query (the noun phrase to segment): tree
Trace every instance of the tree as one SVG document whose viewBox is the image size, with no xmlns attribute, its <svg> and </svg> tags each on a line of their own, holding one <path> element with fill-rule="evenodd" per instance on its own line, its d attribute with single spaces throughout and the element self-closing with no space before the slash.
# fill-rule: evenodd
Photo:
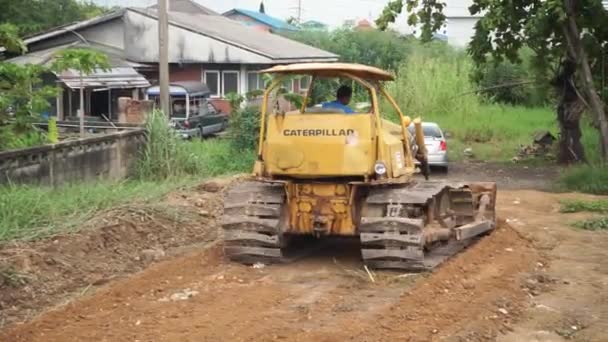
<svg viewBox="0 0 608 342">
<path fill-rule="evenodd" d="M 42 136 L 33 130 L 32 122 L 40 118 L 40 113 L 49 108 L 48 99 L 56 96 L 56 88 L 51 86 L 44 86 L 40 76 L 45 70 L 42 66 L 28 65 L 23 66 L 11 63 L 0 62 L 0 148 L 17 148 L 32 143 L 39 143 Z M 17 37 L 17 28 L 9 24 L 1 24 L 0 29 L 0 46 L 4 46 L 9 52 L 20 54 L 26 51 L 26 45 Z"/>
<path fill-rule="evenodd" d="M 260 2 L 259 11 L 261 13 L 265 13 L 265 7 L 263 1 Z"/>
<path fill-rule="evenodd" d="M 106 71 L 110 69 L 109 61 L 107 56 L 99 52 L 89 49 L 76 48 L 72 49 L 67 49 L 60 52 L 55 56 L 55 61 L 53 62 L 52 69 L 58 72 L 62 72 L 69 69 L 73 69 L 79 72 L 80 82 L 80 107 L 79 111 L 80 129 L 80 136 L 84 138 L 84 91 L 83 76 L 91 74 L 98 70 Z"/>
<path fill-rule="evenodd" d="M 608 161 L 608 119 L 606 113 L 606 107 L 597 91 L 596 84 L 606 81 L 606 75 L 599 71 L 606 67 L 605 57 L 605 49 L 608 42 L 608 12 L 604 9 L 600 0 L 515 0 L 511 1 L 491 0 L 474 0 L 470 10 L 471 14 L 484 14 L 475 27 L 475 35 L 468 50 L 475 62 L 479 65 L 486 63 L 490 55 L 497 64 L 506 58 L 512 62 L 519 62 L 519 50 L 527 46 L 534 51 L 535 62 L 539 75 L 547 75 L 557 65 L 560 71 L 558 76 L 552 79 L 552 83 L 560 92 L 561 97 L 557 115 L 562 133 L 560 161 L 565 162 L 584 161 L 584 152 L 580 143 L 580 131 L 578 122 L 583 108 L 592 114 L 593 123 L 600 133 L 601 156 L 604 161 Z M 408 6 L 409 21 L 422 24 L 424 39 L 441 27 L 445 18 L 442 13 L 443 5 L 434 0 L 424 0 L 420 3 L 414 0 L 405 0 Z M 380 28 L 386 28 L 389 23 L 394 21 L 403 9 L 403 0 L 393 0 L 387 5 L 377 23 Z M 581 101 L 584 107 L 577 105 L 576 101 Z M 576 100 L 571 97 L 573 92 L 576 96 Z"/>
<path fill-rule="evenodd" d="M 20 35 L 26 35 L 67 24 L 73 22 L 90 18 L 104 13 L 108 9 L 96 5 L 91 1 L 63 0 L 0 0 L 0 23 L 11 23 L 17 27 Z"/>
<path fill-rule="evenodd" d="M 408 25 L 412 26 L 421 25 L 421 41 L 427 42 L 432 40 L 434 33 L 438 31 L 446 20 L 443 10 L 445 3 L 437 0 L 392 0 L 387 5 L 376 22 L 377 27 L 381 30 L 386 30 L 389 24 L 395 22 L 398 16 L 402 13 L 405 1 L 406 10 L 409 14 L 407 19 Z"/>
</svg>

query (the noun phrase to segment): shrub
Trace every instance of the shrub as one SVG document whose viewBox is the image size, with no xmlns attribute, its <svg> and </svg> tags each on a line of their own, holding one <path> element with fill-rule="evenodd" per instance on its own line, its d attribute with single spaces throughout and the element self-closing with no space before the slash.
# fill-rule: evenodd
<svg viewBox="0 0 608 342">
<path fill-rule="evenodd" d="M 234 111 L 231 115 L 230 121 L 231 139 L 231 144 L 235 151 L 241 151 L 254 150 L 257 146 L 259 137 L 260 117 L 260 111 L 259 107 L 250 106 L 245 108 Z"/>
<path fill-rule="evenodd" d="M 567 169 L 562 173 L 558 181 L 558 190 L 577 191 L 594 194 L 608 195 L 608 166 L 604 165 L 582 165 L 580 166 L 574 166 Z"/>
<path fill-rule="evenodd" d="M 160 111 L 153 111 L 148 117 L 146 122 L 147 138 L 147 143 L 143 150 L 137 166 L 136 174 L 139 179 L 163 179 L 186 174 L 195 174 L 201 171 L 200 165 L 197 161 L 195 155 L 191 154 L 185 146 L 186 142 L 182 141 L 168 124 L 168 120 L 164 113 Z"/>
<path fill-rule="evenodd" d="M 472 65 L 468 57 L 462 53 L 446 50 L 441 45 L 436 45 L 430 48 L 420 49 L 399 66 L 397 81 L 388 84 L 388 90 L 395 98 L 400 107 L 409 115 L 414 116 L 433 117 L 447 115 L 459 115 L 464 118 L 475 116 L 479 111 L 480 103 L 478 97 L 474 93 L 474 88 L 469 78 L 470 73 L 472 69 Z"/>
</svg>

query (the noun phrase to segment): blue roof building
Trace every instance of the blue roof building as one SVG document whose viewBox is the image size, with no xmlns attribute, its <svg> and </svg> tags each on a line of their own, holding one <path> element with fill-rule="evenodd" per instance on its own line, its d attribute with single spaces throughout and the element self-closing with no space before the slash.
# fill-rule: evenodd
<svg viewBox="0 0 608 342">
<path fill-rule="evenodd" d="M 224 16 L 242 23 L 248 26 L 252 26 L 266 31 L 273 32 L 295 31 L 299 29 L 296 26 L 292 25 L 281 19 L 279 19 L 257 11 L 236 8 L 222 14 Z"/>
</svg>

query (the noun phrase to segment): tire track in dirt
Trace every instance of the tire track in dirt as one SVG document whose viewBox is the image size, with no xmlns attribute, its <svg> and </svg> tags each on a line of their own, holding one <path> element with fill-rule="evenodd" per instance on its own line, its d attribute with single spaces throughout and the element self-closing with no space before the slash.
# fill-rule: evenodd
<svg viewBox="0 0 608 342">
<path fill-rule="evenodd" d="M 512 321 L 526 304 L 526 292 L 520 287 L 522 272 L 531 272 L 539 257 L 528 242 L 508 226 L 502 225 L 497 231 L 446 264 L 432 274 L 400 278 L 394 273 L 378 273 L 378 282 L 374 284 L 354 270 L 360 269 L 357 250 L 341 251 L 331 250 L 328 255 L 312 257 L 292 264 L 256 269 L 224 262 L 220 246 L 155 265 L 127 279 L 121 280 L 94 294 L 47 313 L 29 323 L 12 327 L 0 335 L 1 341 L 223 341 L 285 340 L 294 341 L 331 341 L 351 339 L 358 341 L 400 340 L 419 341 L 435 340 L 448 336 L 482 340 L 492 339 L 499 332 L 508 330 Z M 191 297 L 173 300 L 190 291 Z M 499 309 L 506 310 L 507 314 L 500 314 Z"/>
</svg>

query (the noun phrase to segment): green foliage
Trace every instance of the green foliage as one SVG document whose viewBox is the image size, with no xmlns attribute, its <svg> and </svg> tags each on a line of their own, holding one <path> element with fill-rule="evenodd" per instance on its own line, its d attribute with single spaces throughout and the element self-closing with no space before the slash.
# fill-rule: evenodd
<svg viewBox="0 0 608 342">
<path fill-rule="evenodd" d="M 256 154 L 251 148 L 247 149 L 236 149 L 232 141 L 223 139 L 207 139 L 209 140 L 187 142 L 184 146 L 189 153 L 195 157 L 196 162 L 199 166 L 200 172 L 196 174 L 199 176 L 215 176 L 231 174 L 247 173 L 251 171 L 255 160 Z"/>
<path fill-rule="evenodd" d="M 472 75 L 475 82 L 480 91 L 479 94 L 489 101 L 514 105 L 541 106 L 551 103 L 553 91 L 549 85 L 548 81 L 548 77 L 538 74 L 532 60 L 533 57 L 530 49 L 523 49 L 520 54 L 522 63 L 515 63 L 508 61 L 497 62 L 491 61 L 478 65 L 476 65 Z"/>
<path fill-rule="evenodd" d="M 5 47 L 7 51 L 15 53 L 24 53 L 27 51 L 27 47 L 23 41 L 19 37 L 18 27 L 8 23 L 4 23 L 0 25 L 0 46 Z"/>
<path fill-rule="evenodd" d="M 295 93 L 285 93 L 287 94 L 283 94 L 284 98 L 291 103 L 294 107 L 298 108 L 298 109 L 302 107 L 303 102 L 304 98 L 302 95 Z"/>
<path fill-rule="evenodd" d="M 580 166 L 570 167 L 561 174 L 557 186 L 558 190 L 571 191 L 577 191 L 587 193 L 603 195 L 608 195 L 608 166 L 604 165 L 582 165 Z"/>
<path fill-rule="evenodd" d="M 45 140 L 42 134 L 34 130 L 31 123 L 40 119 L 40 114 L 50 107 L 49 100 L 55 97 L 57 93 L 57 88 L 50 86 L 43 86 L 41 78 L 41 74 L 46 70 L 42 67 L 34 65 L 23 66 L 10 63 L 0 63 L 0 150 L 28 147 L 41 144 Z"/>
<path fill-rule="evenodd" d="M 599 231 L 608 230 L 608 217 L 599 217 L 601 218 L 596 218 L 580 221 L 573 224 L 575 227 L 580 228 L 586 230 L 595 231 Z"/>
<path fill-rule="evenodd" d="M 117 206 L 130 204 L 135 201 L 144 204 L 155 204 L 167 193 L 178 188 L 199 183 L 202 178 L 220 175 L 249 172 L 255 159 L 255 154 L 251 151 L 235 152 L 229 141 L 216 139 L 202 141 L 180 142 L 176 153 L 187 154 L 191 163 L 196 164 L 195 173 L 164 179 L 152 176 L 153 180 L 144 180 L 132 179 L 120 182 L 111 182 L 107 181 L 71 184 L 55 187 L 32 185 L 16 185 L 0 186 L 0 240 L 39 238 L 47 235 L 64 232 L 77 231 L 82 228 L 82 224 L 98 212 Z M 175 162 L 180 162 L 176 157 Z"/>
<path fill-rule="evenodd" d="M 18 1 L 10 0 L 0 0 L 0 22 L 13 24 L 17 27 L 20 35 L 26 35 L 64 25 L 70 23 L 90 18 L 104 13 L 107 9 L 96 5 L 91 1 L 65 0 L 22 0 Z"/>
<path fill-rule="evenodd" d="M 231 108 L 231 112 L 234 112 L 239 110 L 245 99 L 245 97 L 237 93 L 228 93 L 225 98 L 229 103 Z"/>
<path fill-rule="evenodd" d="M 59 133 L 57 125 L 57 121 L 56 118 L 50 118 L 48 122 L 48 134 L 47 139 L 49 143 L 54 144 L 58 143 L 59 141 Z"/>
<path fill-rule="evenodd" d="M 464 117 L 474 117 L 479 111 L 480 102 L 475 93 L 475 89 L 468 76 L 472 69 L 472 64 L 465 54 L 454 51 L 441 44 L 433 44 L 426 48 L 420 47 L 401 64 L 397 72 L 399 76 L 396 81 L 388 84 L 387 88 L 403 110 L 409 115 L 413 117 L 421 115 L 426 116 L 457 115 Z M 389 111 L 388 106 L 383 106 Z"/>
<path fill-rule="evenodd" d="M 52 70 L 60 72 L 70 69 L 78 71 L 83 75 L 88 75 L 94 73 L 96 69 L 106 71 L 110 69 L 110 63 L 107 55 L 94 50 L 83 48 L 72 48 L 70 49 L 66 49 L 61 51 L 54 56 L 54 61 L 51 67 Z"/>
<path fill-rule="evenodd" d="M 84 221 L 96 212 L 117 205 L 130 203 L 135 198 L 143 202 L 156 200 L 166 192 L 182 184 L 176 181 L 168 182 L 150 182 L 126 181 L 117 183 L 108 182 L 82 183 L 55 187 L 32 185 L 16 185 L 0 186 L 0 241 L 19 238 L 35 238 L 63 231 L 70 231 L 77 230 Z"/>
<path fill-rule="evenodd" d="M 170 178 L 196 174 L 201 171 L 200 166 L 196 160 L 196 156 L 188 152 L 185 146 L 186 142 L 182 141 L 168 124 L 168 118 L 160 111 L 154 111 L 148 115 L 145 127 L 147 131 L 147 142 L 138 163 L 136 170 L 137 178 L 144 180 L 162 180 Z"/>
<path fill-rule="evenodd" d="M 386 30 L 389 24 L 394 22 L 402 11 L 405 4 L 408 15 L 407 21 L 410 26 L 420 25 L 421 29 L 421 41 L 426 42 L 431 41 L 434 33 L 440 29 L 446 21 L 446 17 L 443 13 L 443 9 L 446 5 L 445 2 L 438 0 L 392 0 L 386 6 L 380 16 L 376 21 L 377 26 L 382 30 Z"/>
<path fill-rule="evenodd" d="M 343 62 L 348 62 L 359 63 L 376 66 L 383 69 L 390 70 L 396 70 L 399 64 L 408 54 L 412 49 L 414 40 L 403 37 L 394 32 L 390 31 L 386 32 L 374 30 L 364 31 L 359 31 L 347 29 L 338 29 L 330 32 L 326 31 L 300 31 L 288 35 L 289 38 L 338 54 Z"/>
<path fill-rule="evenodd" d="M 421 116 L 424 121 L 437 122 L 450 136 L 448 143 L 449 158 L 454 161 L 465 159 L 463 152 L 465 148 L 472 148 L 476 159 L 488 161 L 498 161 L 507 162 L 516 154 L 520 146 L 530 144 L 534 133 L 541 128 L 556 132 L 556 126 L 554 110 L 550 108 L 532 108 L 484 103 L 475 92 L 476 87 L 468 76 L 474 66 L 469 57 L 442 44 L 431 43 L 419 48 L 400 66 L 397 80 L 387 84 L 387 90 L 395 99 L 405 114 L 411 117 Z M 381 108 L 383 116 L 396 122 L 398 118 L 389 104 L 383 101 Z"/>
<path fill-rule="evenodd" d="M 260 108 L 251 106 L 233 112 L 231 115 L 230 120 L 231 144 L 235 151 L 251 151 L 256 149 L 258 143 L 260 126 Z"/>
<path fill-rule="evenodd" d="M 14 125 L 7 125 L 5 126 L 0 126 L 0 150 L 6 150 L 19 149 L 42 145 L 46 143 L 47 139 L 44 134 L 36 130 L 31 129 L 17 133 Z"/>
<path fill-rule="evenodd" d="M 572 213 L 586 211 L 591 212 L 608 213 L 608 200 L 594 200 L 590 201 L 574 200 L 565 200 L 561 202 L 560 211 L 564 213 Z"/>
</svg>

